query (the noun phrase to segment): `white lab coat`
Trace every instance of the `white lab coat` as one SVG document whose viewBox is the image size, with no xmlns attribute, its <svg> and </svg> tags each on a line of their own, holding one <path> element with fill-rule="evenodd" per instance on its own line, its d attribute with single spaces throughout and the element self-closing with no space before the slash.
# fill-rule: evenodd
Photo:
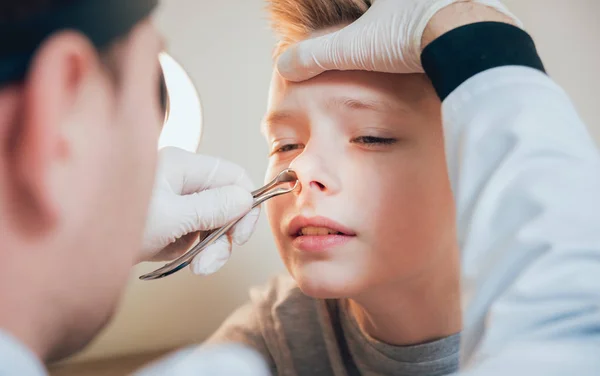
<svg viewBox="0 0 600 376">
<path fill-rule="evenodd" d="M 463 376 L 575 375 L 579 376 L 600 375 L 600 160 L 596 147 L 565 93 L 542 72 L 523 67 L 500 67 L 478 74 L 457 88 L 442 104 L 448 166 L 457 206 L 458 235 L 462 256 L 465 325 L 462 350 Z M 267 369 L 254 355 L 239 347 L 184 351 L 137 374 L 137 376 L 172 375 L 266 375 Z M 0 376 L 18 374 L 23 365 L 14 364 L 15 373 L 4 373 L 11 363 L 0 354 Z"/>
<path fill-rule="evenodd" d="M 600 375 L 600 161 L 597 149 L 565 92 L 543 73 L 526 67 L 502 67 L 483 72 L 466 81 L 443 102 L 443 112 L 447 162 L 457 206 L 458 237 L 461 253 L 464 299 L 464 329 L 462 351 L 463 376 L 528 375 Z"/>
<path fill-rule="evenodd" d="M 233 376 L 271 376 L 269 368 L 264 360 L 259 353 L 252 349 L 239 345 L 218 345 L 220 346 L 200 347 L 180 351 L 162 361 L 159 361 L 134 374 L 133 376 L 210 376 L 214 375 Z"/>
<path fill-rule="evenodd" d="M 222 376 L 269 376 L 270 372 L 265 362 L 255 350 L 238 345 L 225 345 L 202 348 L 191 348 L 179 351 L 175 354 L 163 360 L 150 365 L 143 370 L 135 373 L 135 376 Z M 9 333 L 0 330 L 0 376 L 46 376 L 47 372 L 39 359 L 32 352 Z"/>
<path fill-rule="evenodd" d="M 16 339 L 9 334 L 0 329 L 0 376 L 35 376 L 46 375 L 44 367 L 31 351 Z"/>
</svg>

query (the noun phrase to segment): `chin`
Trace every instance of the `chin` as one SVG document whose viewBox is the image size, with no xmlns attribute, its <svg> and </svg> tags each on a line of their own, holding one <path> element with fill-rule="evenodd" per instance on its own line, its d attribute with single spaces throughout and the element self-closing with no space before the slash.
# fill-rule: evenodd
<svg viewBox="0 0 600 376">
<path fill-rule="evenodd" d="M 78 337 L 69 338 L 65 340 L 58 346 L 52 349 L 52 350 L 48 355 L 45 360 L 45 362 L 50 363 L 58 362 L 76 354 L 83 350 L 91 341 L 95 336 L 86 336 L 85 340 L 80 334 L 76 336 Z"/>
<path fill-rule="evenodd" d="M 92 312 L 86 310 L 70 315 L 77 318 L 69 322 L 69 326 L 65 330 L 62 337 L 55 343 L 45 360 L 48 362 L 56 362 L 76 354 L 85 349 L 96 337 L 101 330 L 105 328 L 114 315 L 116 306 L 113 306 L 111 310 L 104 312 L 98 309 Z"/>
<path fill-rule="evenodd" d="M 327 262 L 314 262 L 293 266 L 290 271 L 299 288 L 306 295 L 318 299 L 339 299 L 350 298 L 361 294 L 364 290 L 364 286 L 361 282 L 360 278 L 360 274 L 338 265 L 333 265 Z"/>
</svg>

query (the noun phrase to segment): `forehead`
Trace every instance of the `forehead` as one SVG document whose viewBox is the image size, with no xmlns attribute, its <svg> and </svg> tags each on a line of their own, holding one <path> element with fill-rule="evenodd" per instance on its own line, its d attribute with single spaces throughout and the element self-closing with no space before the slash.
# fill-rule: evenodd
<svg viewBox="0 0 600 376">
<path fill-rule="evenodd" d="M 401 75 L 359 71 L 329 71 L 307 81 L 298 83 L 286 81 L 275 71 L 272 78 L 267 111 L 264 125 L 268 126 L 270 121 L 295 114 L 321 110 L 326 111 L 336 108 L 344 108 L 350 110 L 362 110 L 392 114 L 396 112 L 418 111 L 424 101 L 435 97 L 431 86 L 424 75 L 420 74 Z"/>
</svg>

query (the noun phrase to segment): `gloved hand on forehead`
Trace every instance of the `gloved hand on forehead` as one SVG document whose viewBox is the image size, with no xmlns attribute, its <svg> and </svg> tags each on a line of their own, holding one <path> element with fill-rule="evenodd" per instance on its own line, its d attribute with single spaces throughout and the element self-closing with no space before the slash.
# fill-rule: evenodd
<svg viewBox="0 0 600 376">
<path fill-rule="evenodd" d="M 144 237 L 142 261 L 166 261 L 174 259 L 188 250 L 202 232 L 221 227 L 230 221 L 241 217 L 249 211 L 253 202 L 252 191 L 253 185 L 246 173 L 240 166 L 221 159 L 192 153 L 176 148 L 165 148 L 160 151 L 158 169 Z M 247 242 L 253 232 L 261 210 L 255 207 L 227 235 L 223 236 L 193 259 L 191 267 L 195 274 L 205 275 L 214 273 L 227 262 L 231 254 L 232 242 L 241 245 Z"/>
<path fill-rule="evenodd" d="M 421 42 L 425 28 L 436 13 L 447 6 L 464 0 L 373 0 L 371 6 L 361 18 L 345 28 L 333 33 L 301 42 L 285 51 L 280 57 L 278 63 L 278 71 L 286 80 L 299 81 L 308 79 L 328 70 L 361 70 L 391 73 L 414 73 L 423 72 L 420 57 L 422 50 Z M 503 13 L 520 25 L 516 17 L 509 12 L 499 0 L 473 0 L 470 2 L 486 5 Z"/>
</svg>

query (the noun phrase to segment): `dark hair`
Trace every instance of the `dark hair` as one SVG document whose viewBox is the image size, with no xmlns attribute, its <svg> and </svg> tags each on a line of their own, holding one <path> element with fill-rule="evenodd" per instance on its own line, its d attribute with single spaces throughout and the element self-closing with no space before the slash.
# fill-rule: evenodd
<svg viewBox="0 0 600 376">
<path fill-rule="evenodd" d="M 35 15 L 55 8 L 73 3 L 80 0 L 0 0 L 0 22 L 10 22 L 23 20 Z"/>
<path fill-rule="evenodd" d="M 18 82 L 23 79 L 29 66 L 31 57 L 45 37 L 66 25 L 85 34 L 97 48 L 102 62 L 115 85 L 119 83 L 118 46 L 127 39 L 130 29 L 142 19 L 148 16 L 158 3 L 159 0 L 0 0 L 0 25 L 6 29 L 3 34 L 11 35 L 12 29 L 16 27 L 17 39 L 7 39 L 7 50 L 0 63 L 0 88 L 9 83 Z M 23 43 L 21 48 L 20 34 L 23 38 Z M 76 19 L 83 14 L 84 18 Z M 84 17 L 92 17 L 91 21 Z M 130 4 L 121 4 L 126 1 Z"/>
<path fill-rule="evenodd" d="M 56 12 L 61 12 L 73 6 L 77 6 L 84 3 L 87 0 L 0 0 L 0 25 L 4 24 L 9 25 L 13 24 L 26 23 L 37 18 Z M 7 55 L 7 59 L 14 59 L 15 61 L 7 61 L 7 67 L 13 70 L 7 70 L 8 74 L 3 73 L 0 79 L 0 87 L 3 87 L 5 84 L 21 80 L 29 63 L 30 56 L 18 52 L 14 55 Z M 99 55 L 101 60 L 114 82 L 118 82 L 118 72 L 115 55 L 113 47 L 126 38 L 127 34 L 124 34 L 98 49 Z"/>
</svg>

